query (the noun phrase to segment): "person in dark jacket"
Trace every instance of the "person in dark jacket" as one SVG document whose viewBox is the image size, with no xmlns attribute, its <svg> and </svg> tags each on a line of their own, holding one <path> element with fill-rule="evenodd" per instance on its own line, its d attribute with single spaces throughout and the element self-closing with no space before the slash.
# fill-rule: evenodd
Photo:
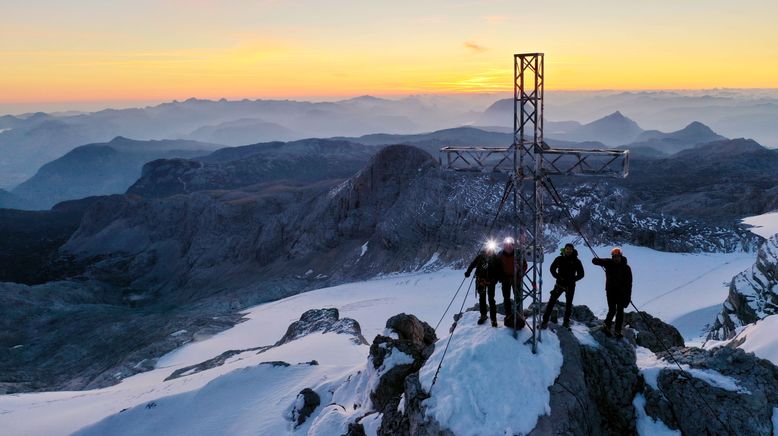
<svg viewBox="0 0 778 436">
<path fill-rule="evenodd" d="M 618 338 L 622 338 L 622 327 L 624 310 L 631 301 L 632 285 L 633 280 L 631 268 L 627 263 L 627 259 L 623 254 L 621 248 L 614 248 L 611 252 L 611 259 L 607 259 L 595 258 L 591 260 L 593 264 L 604 267 L 606 276 L 606 293 L 608 305 L 608 310 L 603 331 L 606 335 L 611 336 L 611 324 L 615 313 L 615 333 Z"/>
<path fill-rule="evenodd" d="M 486 300 L 488 294 L 489 312 L 492 326 L 497 328 L 497 314 L 495 296 L 496 283 L 500 278 L 501 270 L 495 254 L 496 244 L 492 243 L 487 244 L 486 248 L 479 253 L 469 266 L 465 273 L 466 278 L 470 276 L 471 272 L 475 269 L 476 288 L 479 298 L 480 319 L 478 321 L 479 326 L 487 320 L 487 307 Z"/>
<path fill-rule="evenodd" d="M 555 258 L 550 267 L 550 271 L 552 275 L 556 280 L 555 286 L 550 295 L 542 320 L 541 328 L 546 328 L 553 308 L 563 292 L 565 295 L 565 307 L 563 327 L 569 328 L 569 322 L 571 314 L 576 283 L 584 277 L 584 269 L 578 257 L 578 253 L 574 246 L 568 243 L 564 247 L 560 255 Z"/>
<path fill-rule="evenodd" d="M 506 316 L 505 322 L 506 326 L 513 327 L 514 323 L 513 321 L 511 299 L 511 292 L 514 286 L 514 265 L 516 254 L 516 250 L 513 238 L 506 238 L 503 243 L 503 248 L 497 255 L 501 269 L 501 276 L 500 280 L 503 299 L 504 308 Z M 527 271 L 528 265 L 524 258 L 522 267 L 518 272 L 518 282 L 520 285 L 523 274 Z M 523 324 L 523 316 L 520 316 L 520 324 Z"/>
</svg>

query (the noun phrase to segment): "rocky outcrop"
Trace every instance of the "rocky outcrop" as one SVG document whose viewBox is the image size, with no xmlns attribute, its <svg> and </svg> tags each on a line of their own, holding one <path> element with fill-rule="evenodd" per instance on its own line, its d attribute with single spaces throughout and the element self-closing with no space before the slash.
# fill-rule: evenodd
<svg viewBox="0 0 778 436">
<path fill-rule="evenodd" d="M 370 422 L 374 430 L 387 421 L 381 417 L 388 415 L 397 417 L 399 422 L 392 424 L 394 431 L 400 434 L 408 434 L 409 424 L 407 420 L 397 414 L 409 377 L 417 373 L 432 353 L 436 339 L 433 328 L 412 315 L 398 314 L 387 321 L 384 333 L 376 336 L 372 343 L 365 368 L 332 385 L 325 384 L 314 389 L 330 396 L 322 401 L 331 403 L 318 413 L 311 425 L 312 432 L 317 433 L 320 426 L 333 432 L 333 424 L 338 423 L 335 428 L 341 428 L 340 432 L 349 435 L 365 435 L 365 422 Z"/>
<path fill-rule="evenodd" d="M 320 404 L 320 397 L 316 392 L 309 388 L 304 388 L 298 395 L 291 413 L 292 422 L 295 422 L 295 428 L 303 424 L 305 421 Z"/>
<path fill-rule="evenodd" d="M 380 335 L 375 338 L 370 348 L 370 360 L 376 370 L 385 366 L 385 360 L 390 356 L 400 354 L 411 358 L 399 364 L 393 365 L 382 374 L 376 387 L 371 394 L 371 399 L 376 410 L 383 411 L 387 408 L 391 409 L 391 404 L 397 401 L 402 393 L 405 378 L 410 374 L 418 371 L 427 360 L 434 350 L 434 343 L 437 339 L 434 329 L 414 316 L 402 313 L 391 318 L 386 322 L 386 329 L 396 334 L 397 338 Z"/>
<path fill-rule="evenodd" d="M 674 350 L 672 355 L 677 362 L 692 370 L 682 371 L 674 366 L 663 369 L 658 376 L 656 388 L 646 386 L 646 410 L 648 414 L 660 419 L 671 428 L 680 430 L 684 434 L 732 434 L 773 435 L 773 409 L 778 403 L 778 368 L 769 362 L 737 348 L 721 347 L 710 351 L 692 348 Z M 688 373 L 693 370 L 699 370 L 728 378 L 730 386 L 716 386 Z M 667 353 L 657 353 L 660 357 L 667 358 Z"/>
<path fill-rule="evenodd" d="M 630 342 L 612 340 L 599 331 L 602 324 L 586 306 L 574 306 L 571 319 L 586 326 L 590 331 L 590 342 L 583 342 L 567 329 L 552 327 L 560 341 L 564 362 L 556 381 L 550 388 L 551 395 L 550 399 L 551 413 L 540 418 L 532 435 L 559 434 L 590 435 L 609 434 L 635 434 L 635 414 L 632 402 L 641 385 L 634 349 Z M 626 333 L 630 338 L 634 333 L 627 328 Z M 564 308 L 554 308 L 558 312 Z"/>
<path fill-rule="evenodd" d="M 294 322 L 290 325 L 282 338 L 273 345 L 279 346 L 315 332 L 324 333 L 335 332 L 333 333 L 344 334 L 352 336 L 351 340 L 358 345 L 367 345 L 368 343 L 361 333 L 361 329 L 358 322 L 350 318 L 346 318 L 340 319 L 338 310 L 334 308 L 326 309 L 312 309 L 304 312 L 299 320 Z"/>
<path fill-rule="evenodd" d="M 602 418 L 597 404 L 588 389 L 587 384 L 586 372 L 584 368 L 584 356 L 578 343 L 574 336 L 565 330 L 557 330 L 564 359 L 560 374 L 550 389 L 550 413 L 539 418 L 536 426 L 531 435 L 567 434 L 572 435 L 596 435 L 601 427 Z"/>
<path fill-rule="evenodd" d="M 724 302 L 721 312 L 713 323 L 707 339 L 723 340 L 732 338 L 736 333 L 736 328 L 752 323 L 769 315 L 778 313 L 778 235 L 774 235 L 763 243 L 757 253 L 756 263 L 750 268 L 734 277 L 730 283 L 728 299 Z"/>
<path fill-rule="evenodd" d="M 672 347 L 684 347 L 685 344 L 683 338 L 676 328 L 652 316 L 646 312 L 626 312 L 623 321 L 636 331 L 635 338 L 637 345 L 647 348 L 655 353 L 663 352 Z"/>
<path fill-rule="evenodd" d="M 637 340 L 643 335 L 642 344 L 654 346 L 657 339 L 649 337 L 640 321 L 635 320 L 635 326 L 625 329 L 625 339 L 617 340 L 607 337 L 600 332 L 601 321 L 593 317 L 588 308 L 577 306 L 574 311 L 574 332 L 551 326 L 559 339 L 564 361 L 558 377 L 550 388 L 550 413 L 539 418 L 532 435 L 564 434 L 589 435 L 636 434 L 639 414 L 686 434 L 772 434 L 772 408 L 778 406 L 778 367 L 736 348 L 724 347 L 708 351 L 684 346 L 674 339 L 674 328 L 646 314 L 647 321 L 657 333 L 673 340 L 672 356 L 660 350 L 656 354 L 659 362 L 665 362 L 657 373 L 650 374 L 639 367 L 636 355 Z M 411 373 L 404 378 L 401 397 L 386 404 L 379 434 L 402 434 L 425 435 L 452 434 L 424 412 L 424 402 L 430 395 L 422 389 L 417 373 Z M 580 332 L 582 324 L 589 330 L 588 334 Z M 683 370 L 677 368 L 672 359 L 683 365 Z M 645 398 L 644 404 L 638 404 L 638 395 Z M 581 335 L 588 335 L 589 339 L 583 341 Z"/>
</svg>

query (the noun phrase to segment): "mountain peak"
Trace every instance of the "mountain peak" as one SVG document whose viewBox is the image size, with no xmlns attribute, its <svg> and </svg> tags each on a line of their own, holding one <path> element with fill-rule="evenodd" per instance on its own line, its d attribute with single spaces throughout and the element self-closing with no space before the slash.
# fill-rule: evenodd
<svg viewBox="0 0 778 436">
<path fill-rule="evenodd" d="M 617 124 L 633 127 L 640 129 L 636 122 L 617 110 L 614 112 L 608 115 L 591 122 L 587 125 L 608 124 L 612 124 L 619 123 Z"/>
<path fill-rule="evenodd" d="M 685 126 L 681 131 L 701 133 L 706 133 L 715 134 L 715 132 L 708 126 L 698 121 L 694 121 Z"/>
<path fill-rule="evenodd" d="M 111 144 L 119 144 L 133 142 L 135 141 L 131 139 L 120 135 L 115 137 L 107 143 Z"/>
</svg>

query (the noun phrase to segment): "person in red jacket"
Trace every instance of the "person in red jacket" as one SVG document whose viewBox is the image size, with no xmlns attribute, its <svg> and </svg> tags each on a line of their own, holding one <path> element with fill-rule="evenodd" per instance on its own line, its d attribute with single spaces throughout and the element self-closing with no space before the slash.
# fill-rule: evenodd
<svg viewBox="0 0 778 436">
<path fill-rule="evenodd" d="M 611 252 L 611 259 L 602 259 L 598 257 L 591 260 L 593 264 L 604 267 L 606 276 L 606 293 L 608 305 L 608 312 L 605 321 L 603 331 L 607 336 L 611 336 L 611 324 L 615 313 L 615 333 L 617 338 L 622 338 L 622 327 L 624 310 L 631 301 L 632 286 L 633 278 L 631 268 L 627 263 L 627 259 L 623 254 L 621 248 L 613 248 Z"/>
<path fill-rule="evenodd" d="M 512 307 L 511 302 L 511 291 L 514 285 L 514 265 L 517 252 L 513 238 L 506 238 L 503 243 L 503 249 L 498 253 L 497 257 L 501 266 L 501 286 L 504 308 L 506 316 L 505 322 L 506 326 L 513 327 Z M 518 283 L 520 284 L 522 278 L 528 267 L 526 260 L 523 260 L 522 268 L 518 272 Z M 524 319 L 520 313 L 520 319 Z"/>
</svg>

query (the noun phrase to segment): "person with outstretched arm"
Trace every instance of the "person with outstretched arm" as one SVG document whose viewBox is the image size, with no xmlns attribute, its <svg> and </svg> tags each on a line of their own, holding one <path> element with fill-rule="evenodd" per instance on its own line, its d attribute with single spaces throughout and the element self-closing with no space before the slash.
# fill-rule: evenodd
<svg viewBox="0 0 778 436">
<path fill-rule="evenodd" d="M 578 253 L 573 244 L 567 243 L 564 247 L 559 256 L 557 256 L 550 266 L 550 271 L 552 275 L 556 280 L 556 284 L 550 294 L 542 320 L 541 329 L 547 328 L 551 312 L 562 293 L 565 293 L 565 307 L 563 327 L 568 328 L 572 309 L 576 283 L 584 277 L 584 270 L 582 264 L 578 258 Z"/>
<path fill-rule="evenodd" d="M 608 312 L 605 321 L 603 333 L 611 337 L 611 324 L 615 314 L 615 334 L 617 338 L 622 338 L 622 329 L 624 310 L 631 301 L 632 286 L 633 278 L 631 268 L 627 263 L 627 259 L 623 254 L 621 248 L 613 248 L 611 252 L 611 259 L 604 259 L 597 257 L 592 259 L 592 264 L 604 267 L 606 276 L 606 294 L 608 306 Z"/>
</svg>

